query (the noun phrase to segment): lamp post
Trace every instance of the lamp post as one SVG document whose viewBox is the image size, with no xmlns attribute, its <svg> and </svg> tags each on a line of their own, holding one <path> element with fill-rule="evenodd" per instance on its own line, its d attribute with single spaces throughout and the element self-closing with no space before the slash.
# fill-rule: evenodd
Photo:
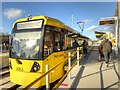
<svg viewBox="0 0 120 90">
<path fill-rule="evenodd" d="M 83 34 L 84 27 L 84 23 L 86 22 L 84 22 L 80 21 L 76 23 L 78 24 L 80 29 L 81 29 L 81 30 Z M 81 28 L 80 24 L 82 24 L 83 26 Z"/>
</svg>

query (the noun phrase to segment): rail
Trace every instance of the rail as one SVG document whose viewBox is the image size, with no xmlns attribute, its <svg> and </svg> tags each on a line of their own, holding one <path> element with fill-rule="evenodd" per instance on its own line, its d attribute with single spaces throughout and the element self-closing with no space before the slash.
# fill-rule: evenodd
<svg viewBox="0 0 120 90">
<path fill-rule="evenodd" d="M 70 72 L 77 63 L 77 66 L 80 59 L 82 57 L 82 53 L 78 59 L 78 55 L 79 56 L 77 52 L 77 60 L 76 61 L 66 73 L 60 80 L 52 89 L 53 90 L 57 89 L 63 81 L 65 78 Z M 90 53 L 90 50 L 94 48 L 93 46 L 92 46 L 88 48 L 88 49 Z M 69 76 L 69 80 L 70 78 L 72 76 Z M 77 49 L 77 51 L 78 51 L 78 50 Z"/>
<path fill-rule="evenodd" d="M 34 84 L 42 78 L 46 76 L 48 74 L 53 70 L 59 66 L 61 64 L 65 62 L 70 58 L 77 53 L 77 57 L 78 56 L 79 56 L 79 54 L 78 54 L 79 52 L 80 49 L 81 51 L 81 47 L 78 47 L 77 50 L 70 55 L 59 63 L 59 64 L 56 65 L 49 70 L 47 71 L 42 75 L 38 78 L 29 84 L 24 88 L 21 90 L 26 90 L 33 86 Z M 76 61 L 69 70 L 70 71 L 65 74 L 65 75 L 69 73 L 75 65 L 77 61 L 78 62 L 80 58 L 82 56 L 80 54 L 80 56 L 80 57 L 79 57 L 78 58 Z M 64 75 L 64 77 L 65 77 L 65 76 Z"/>
<path fill-rule="evenodd" d="M 76 61 L 67 72 L 60 80 L 53 88 L 52 90 L 56 90 L 54 89 L 58 88 L 65 78 L 70 72 L 80 59 L 77 59 Z M 80 57 L 82 56 L 81 54 Z"/>
</svg>

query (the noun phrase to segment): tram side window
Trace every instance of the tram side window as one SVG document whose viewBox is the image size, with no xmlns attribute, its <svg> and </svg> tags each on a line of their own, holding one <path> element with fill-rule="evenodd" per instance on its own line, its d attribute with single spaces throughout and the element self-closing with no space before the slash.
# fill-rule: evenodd
<svg viewBox="0 0 120 90">
<path fill-rule="evenodd" d="M 58 31 L 54 31 L 55 41 L 55 43 L 54 46 L 55 44 L 54 51 L 60 51 L 61 49 L 61 45 L 60 36 L 60 32 Z"/>
<path fill-rule="evenodd" d="M 61 48 L 62 50 L 66 50 L 66 45 L 65 38 L 66 36 L 65 35 L 66 31 L 65 33 L 66 30 L 62 29 L 61 32 Z"/>
<path fill-rule="evenodd" d="M 67 36 L 66 37 L 66 43 L 67 49 L 72 49 L 73 47 L 72 48 L 73 39 L 71 37 Z M 67 35 L 71 34 L 73 32 L 67 31 Z"/>
<path fill-rule="evenodd" d="M 47 30 L 45 31 L 44 44 L 44 57 L 46 57 L 53 52 L 53 39 L 52 30 Z"/>
</svg>

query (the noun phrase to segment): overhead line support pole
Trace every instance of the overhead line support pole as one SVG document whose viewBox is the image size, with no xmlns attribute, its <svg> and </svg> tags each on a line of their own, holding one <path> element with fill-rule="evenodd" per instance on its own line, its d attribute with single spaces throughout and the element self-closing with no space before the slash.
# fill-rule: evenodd
<svg viewBox="0 0 120 90">
<path fill-rule="evenodd" d="M 74 16 L 72 14 L 72 27 L 74 30 Z"/>
</svg>

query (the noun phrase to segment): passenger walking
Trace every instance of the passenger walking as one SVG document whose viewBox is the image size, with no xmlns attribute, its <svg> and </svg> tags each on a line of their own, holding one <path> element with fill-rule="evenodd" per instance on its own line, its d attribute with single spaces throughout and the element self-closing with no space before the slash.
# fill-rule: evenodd
<svg viewBox="0 0 120 90">
<path fill-rule="evenodd" d="M 73 48 L 77 48 L 79 46 L 77 41 L 76 39 L 73 43 Z"/>
<path fill-rule="evenodd" d="M 103 53 L 105 61 L 107 65 L 108 68 L 109 64 L 110 55 L 112 51 L 112 43 L 107 39 L 105 39 L 101 44 L 103 47 Z"/>
<path fill-rule="evenodd" d="M 83 54 L 86 55 L 87 53 L 88 43 L 85 39 L 82 45 L 83 47 Z"/>
<path fill-rule="evenodd" d="M 103 58 L 104 59 L 103 51 L 103 47 L 104 46 L 100 45 L 99 50 L 99 60 L 100 62 Z"/>
</svg>

